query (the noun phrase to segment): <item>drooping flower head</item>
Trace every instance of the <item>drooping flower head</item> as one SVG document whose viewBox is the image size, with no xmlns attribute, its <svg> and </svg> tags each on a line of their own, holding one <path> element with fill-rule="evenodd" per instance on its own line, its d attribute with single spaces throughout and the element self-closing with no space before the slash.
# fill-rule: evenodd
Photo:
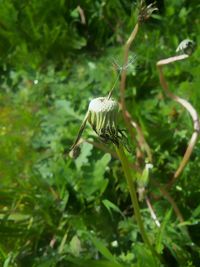
<svg viewBox="0 0 200 267">
<path fill-rule="evenodd" d="M 154 11 L 156 11 L 159 9 L 156 7 L 156 3 L 154 2 L 148 5 L 147 6 L 145 0 L 141 0 L 139 3 L 139 12 L 138 19 L 139 23 L 141 23 L 149 19 Z"/>
<path fill-rule="evenodd" d="M 100 97 L 93 99 L 89 104 L 88 110 L 86 115 L 79 130 L 78 135 L 75 141 L 70 150 L 72 150 L 77 146 L 83 131 L 86 125 L 87 121 L 88 121 L 92 128 L 96 133 L 100 139 L 101 141 L 106 143 L 110 141 L 116 145 L 118 146 L 119 144 L 119 140 L 121 140 L 124 136 L 123 132 L 118 128 L 118 116 L 119 106 L 117 101 L 111 98 L 107 97 Z"/>
<path fill-rule="evenodd" d="M 105 142 L 110 141 L 114 142 L 113 143 L 118 145 L 118 140 L 119 136 L 118 132 L 117 119 L 119 107 L 117 102 L 113 99 L 109 99 L 106 97 L 100 97 L 92 100 L 89 105 L 88 112 L 89 112 L 88 117 L 88 121 L 101 140 Z"/>
<path fill-rule="evenodd" d="M 186 54 L 190 56 L 195 50 L 196 46 L 195 42 L 189 39 L 186 39 L 182 41 L 178 46 L 176 50 L 177 53 L 182 54 Z"/>
</svg>

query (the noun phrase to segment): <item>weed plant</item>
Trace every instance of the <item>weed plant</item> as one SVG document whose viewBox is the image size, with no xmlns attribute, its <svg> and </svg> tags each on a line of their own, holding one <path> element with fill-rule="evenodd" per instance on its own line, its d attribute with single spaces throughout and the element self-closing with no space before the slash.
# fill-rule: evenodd
<svg viewBox="0 0 200 267">
<path fill-rule="evenodd" d="M 51 267 L 78 266 L 121 267 L 130 266 L 134 267 L 165 266 L 198 267 L 200 261 L 199 208 L 199 147 L 197 121 L 180 103 L 171 97 L 166 97 L 166 90 L 195 107 L 196 116 L 200 111 L 200 94 L 198 88 L 200 82 L 199 67 L 200 50 L 198 44 L 200 40 L 199 5 L 198 1 L 179 0 L 175 1 L 157 1 L 158 10 L 150 15 L 140 1 L 78 1 L 14 1 L 8 0 L 0 2 L 0 70 L 1 74 L 0 109 L 1 122 L 0 129 L 0 266 L 7 267 Z M 104 132 L 95 131 L 87 124 L 75 150 L 68 153 L 88 109 L 88 104 L 99 96 L 119 100 L 120 108 L 117 118 L 117 129 Z M 196 43 L 196 49 L 190 57 L 178 62 L 167 60 L 171 57 L 183 57 L 175 54 L 175 50 L 183 39 L 192 40 Z M 166 60 L 170 65 L 164 67 L 162 59 Z M 192 134 L 192 146 L 187 146 Z M 183 42 L 177 51 L 184 50 Z M 156 8 L 147 1 L 150 8 Z M 115 68 L 110 64 L 115 61 Z"/>
</svg>

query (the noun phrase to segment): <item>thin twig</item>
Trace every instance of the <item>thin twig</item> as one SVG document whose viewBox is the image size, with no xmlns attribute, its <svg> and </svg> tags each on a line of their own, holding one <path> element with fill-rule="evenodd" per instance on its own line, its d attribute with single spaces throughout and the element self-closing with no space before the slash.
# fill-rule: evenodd
<svg viewBox="0 0 200 267">
<path fill-rule="evenodd" d="M 170 98 L 178 103 L 184 107 L 189 113 L 193 121 L 193 128 L 194 128 L 192 136 L 189 142 L 188 146 L 181 162 L 173 177 L 168 186 L 171 186 L 178 177 L 182 172 L 189 160 L 195 145 L 197 141 L 200 129 L 200 125 L 198 113 L 197 112 L 191 104 L 186 100 L 175 95 L 171 92 L 169 90 L 168 85 L 164 76 L 162 69 L 163 66 L 171 63 L 185 59 L 189 57 L 189 56 L 185 54 L 183 55 L 182 55 L 171 57 L 167 59 L 161 60 L 157 62 L 157 66 L 159 74 L 160 82 L 162 87 L 165 92 Z"/>
<path fill-rule="evenodd" d="M 123 68 L 121 73 L 120 90 L 120 98 L 121 106 L 123 117 L 132 140 L 136 139 L 135 138 L 135 133 L 133 129 L 134 128 L 135 128 L 137 133 L 138 139 L 137 137 L 139 151 L 140 155 L 143 155 L 143 150 L 146 153 L 149 161 L 152 161 L 152 156 L 151 151 L 144 137 L 144 135 L 141 129 L 138 124 L 134 121 L 132 119 L 130 114 L 127 110 L 125 101 L 125 97 L 126 77 L 126 68 Z M 124 50 L 124 57 L 123 66 L 126 66 L 128 63 L 128 58 L 130 47 L 136 36 L 138 32 L 139 28 L 139 21 L 135 26 L 125 45 Z"/>
<path fill-rule="evenodd" d="M 131 116 L 129 112 L 127 111 L 125 99 L 126 76 L 126 68 L 123 68 L 121 72 L 120 91 L 120 98 L 121 106 L 123 117 L 132 140 L 134 140 L 135 134 L 134 130 L 133 132 L 133 127 L 136 131 L 137 133 L 136 140 L 137 138 L 138 148 L 138 152 L 140 156 L 140 157 L 144 158 L 144 156 L 143 152 L 145 152 L 148 158 L 148 162 L 152 162 L 152 155 L 151 150 L 145 139 L 144 135 L 141 129 L 138 124 L 134 121 L 133 121 Z M 128 63 L 128 59 L 129 51 L 130 47 L 136 36 L 138 32 L 139 28 L 139 21 L 135 26 L 132 32 L 125 45 L 124 50 L 124 57 L 123 66 L 126 66 Z M 149 201 L 147 205 L 153 218 L 156 218 L 155 212 L 152 213 L 151 204 L 149 207 L 150 202 Z M 156 221 L 157 225 L 160 223 Z"/>
<path fill-rule="evenodd" d="M 152 155 L 151 150 L 148 144 L 145 139 L 144 135 L 141 128 L 140 127 L 136 122 L 131 120 L 131 122 L 130 120 L 132 126 L 136 129 L 138 137 L 137 138 L 139 144 L 142 149 L 142 150 L 146 152 L 147 156 L 149 162 L 152 162 L 153 158 L 152 160 Z"/>
<path fill-rule="evenodd" d="M 78 4 L 77 9 L 80 15 L 81 20 L 81 24 L 86 24 L 86 20 L 84 12 L 82 8 L 81 8 Z"/>
<path fill-rule="evenodd" d="M 162 194 L 162 196 L 166 198 L 166 199 L 171 205 L 180 223 L 184 223 L 184 218 L 181 212 L 174 199 L 173 198 L 164 187 L 160 186 L 158 186 L 158 184 L 154 181 L 152 182 L 156 185 L 157 185 L 158 188 Z M 183 226 L 181 229 L 181 230 L 190 240 L 190 235 L 186 226 Z"/>
<path fill-rule="evenodd" d="M 123 65 L 126 66 L 128 62 L 128 56 L 130 47 L 138 32 L 139 28 L 139 23 L 136 23 L 136 24 L 132 32 L 125 45 L 124 50 L 124 56 Z M 126 77 L 126 68 L 122 69 L 120 85 L 120 97 L 122 108 L 122 112 L 125 117 L 126 106 L 125 101 L 125 95 Z M 126 119 L 125 120 L 126 122 Z"/>
<path fill-rule="evenodd" d="M 143 147 L 148 157 L 149 162 L 152 162 L 152 155 L 151 150 L 147 143 L 145 139 L 142 131 L 138 124 L 134 121 L 132 119 L 130 114 L 127 110 L 126 108 L 125 97 L 126 75 L 126 69 L 123 69 L 122 72 L 121 76 L 120 89 L 120 96 L 122 113 L 126 124 L 130 134 L 133 139 L 134 137 L 134 132 L 132 126 L 136 129 L 138 136 L 138 144 L 140 149 Z M 139 28 L 139 24 L 137 23 L 128 40 L 126 43 L 124 50 L 124 60 L 123 64 L 126 65 L 128 61 L 128 57 L 130 46 L 133 41 L 135 38 Z M 165 191 L 161 191 L 160 187 L 158 187 L 163 195 L 164 195 L 169 202 L 172 206 L 178 219 L 181 221 L 184 221 L 183 217 L 176 203 L 170 195 L 169 193 L 165 193 Z M 164 64 L 168 63 L 168 61 L 164 61 L 163 63 L 162 61 L 158 63 Z M 149 209 L 150 211 L 151 213 L 151 209 Z"/>
<path fill-rule="evenodd" d="M 88 117 L 89 112 L 87 112 L 80 127 L 78 134 L 73 144 L 70 149 L 71 152 L 78 144 L 84 129 L 85 129 Z"/>
<path fill-rule="evenodd" d="M 106 146 L 104 144 L 93 141 L 89 141 L 91 140 L 81 138 L 81 142 L 85 142 L 91 144 L 95 147 L 105 152 L 105 153 L 109 153 L 113 158 L 118 159 L 117 153 L 113 150 L 110 149 Z"/>
<path fill-rule="evenodd" d="M 145 201 L 146 199 L 146 203 L 148 207 L 152 218 L 157 226 L 158 227 L 160 227 L 160 223 L 156 215 L 152 205 L 151 204 L 150 200 L 146 195 Z"/>
<path fill-rule="evenodd" d="M 177 218 L 181 223 L 185 221 L 184 220 L 183 216 L 176 203 L 174 199 L 173 198 L 163 186 L 159 185 L 158 184 L 158 183 L 154 181 L 156 180 L 151 180 L 151 183 L 157 187 L 161 193 L 163 195 L 161 196 L 167 199 L 167 200 L 171 205 L 177 217 Z"/>
</svg>

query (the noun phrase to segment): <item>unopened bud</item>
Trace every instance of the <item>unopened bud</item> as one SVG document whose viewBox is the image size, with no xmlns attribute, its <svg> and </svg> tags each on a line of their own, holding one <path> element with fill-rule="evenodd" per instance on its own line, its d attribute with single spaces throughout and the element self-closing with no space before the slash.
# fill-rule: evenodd
<svg viewBox="0 0 200 267">
<path fill-rule="evenodd" d="M 106 142 L 110 141 L 116 145 L 119 146 L 119 141 L 122 141 L 122 144 L 125 137 L 126 136 L 122 133 L 124 132 L 118 128 L 117 120 L 118 114 L 119 109 L 118 102 L 108 97 L 99 97 L 92 100 L 89 105 L 88 110 L 79 130 L 78 134 L 74 143 L 70 149 L 70 151 L 76 149 L 87 122 L 88 121 L 101 140 L 102 141 L 106 143 Z"/>
<path fill-rule="evenodd" d="M 88 121 L 92 127 L 93 129 L 104 142 L 109 141 L 109 140 L 118 145 L 119 144 L 118 139 L 119 138 L 118 134 L 117 119 L 119 107 L 117 101 L 113 100 L 114 99 L 109 99 L 106 97 L 100 97 L 92 100 L 89 105 L 88 114 Z"/>
<path fill-rule="evenodd" d="M 179 45 L 176 50 L 177 53 L 191 55 L 194 51 L 196 46 L 194 41 L 193 41 L 189 39 L 186 39 L 182 41 Z"/>
<path fill-rule="evenodd" d="M 158 9 L 155 2 L 152 3 L 147 6 L 146 7 L 146 3 L 145 0 L 141 0 L 140 4 L 139 5 L 139 12 L 138 21 L 141 23 L 149 19 L 154 11 L 157 11 Z"/>
</svg>

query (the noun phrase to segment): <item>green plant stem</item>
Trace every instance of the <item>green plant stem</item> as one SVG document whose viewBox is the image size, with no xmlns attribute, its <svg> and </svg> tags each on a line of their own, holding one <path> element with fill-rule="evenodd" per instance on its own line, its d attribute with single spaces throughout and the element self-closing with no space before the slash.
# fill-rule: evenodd
<svg viewBox="0 0 200 267">
<path fill-rule="evenodd" d="M 124 151 L 123 147 L 120 145 L 118 148 L 116 145 L 116 151 L 118 155 L 121 162 L 122 166 L 125 176 L 128 186 L 135 215 L 137 223 L 139 227 L 142 238 L 147 247 L 149 248 L 152 253 L 152 255 L 157 257 L 160 261 L 160 257 L 158 254 L 152 246 L 146 233 L 145 230 L 140 212 L 140 209 L 137 197 L 135 186 L 133 182 L 132 174 L 129 163 L 125 154 Z"/>
</svg>

